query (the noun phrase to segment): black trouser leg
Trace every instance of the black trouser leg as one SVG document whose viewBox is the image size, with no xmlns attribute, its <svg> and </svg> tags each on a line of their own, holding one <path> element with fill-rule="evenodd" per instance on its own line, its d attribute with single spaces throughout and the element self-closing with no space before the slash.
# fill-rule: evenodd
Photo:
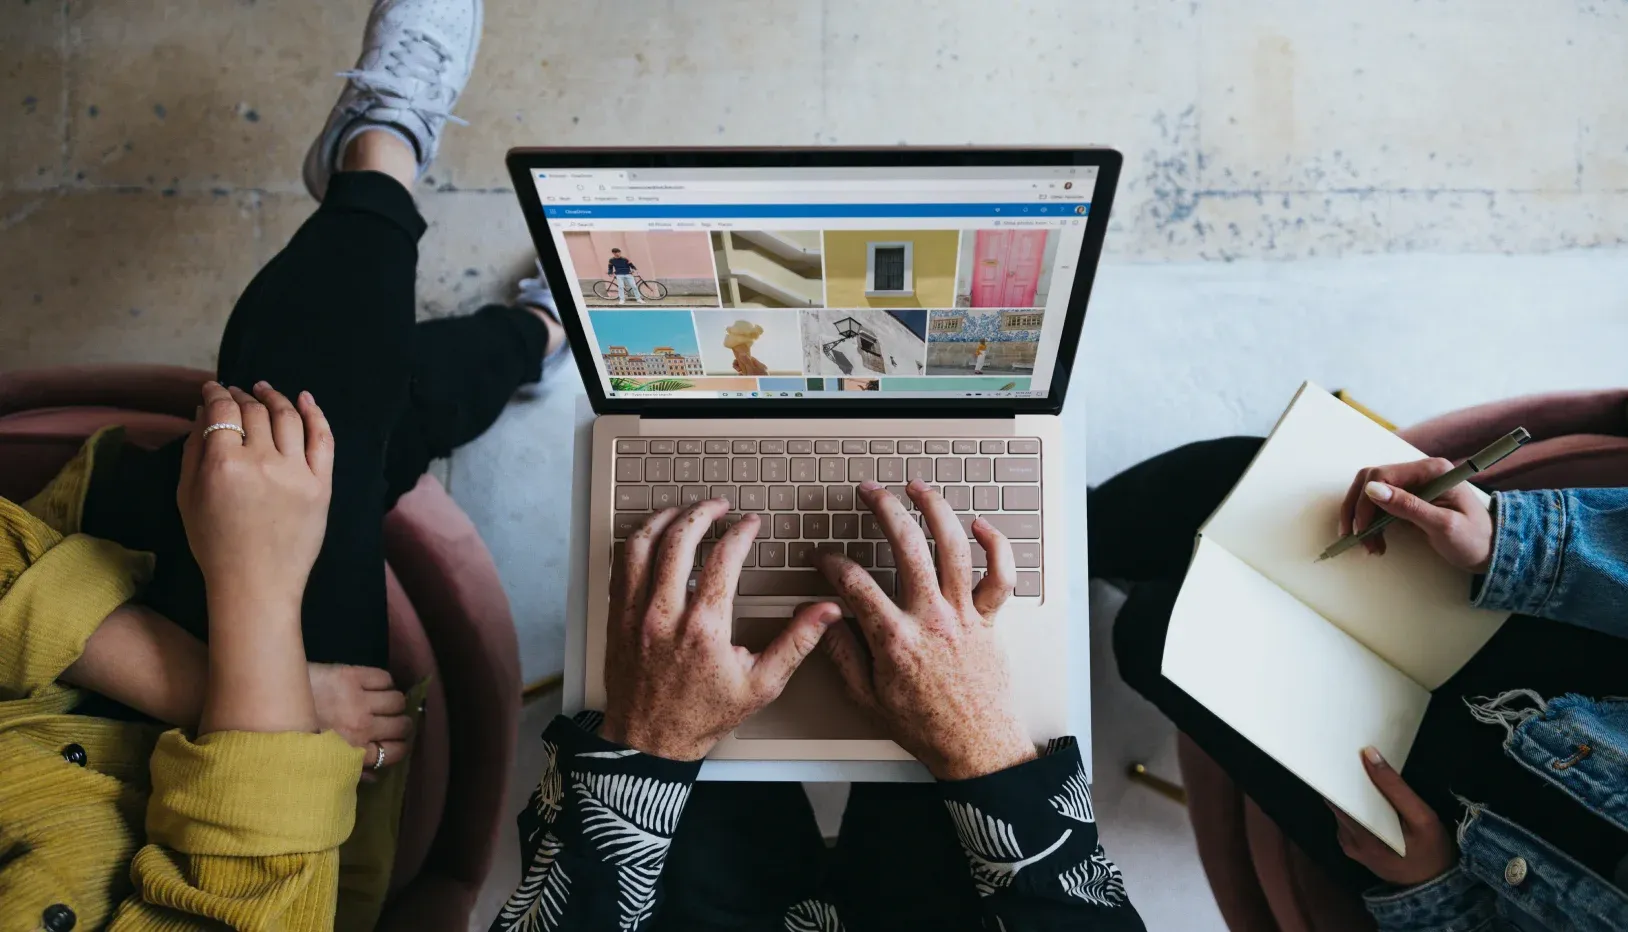
<svg viewBox="0 0 1628 932">
<path fill-rule="evenodd" d="M 707 781 L 694 784 L 661 875 L 665 898 L 653 930 L 784 930 L 784 915 L 795 903 L 817 895 L 823 870 L 824 848 L 808 798 L 799 782 L 744 783 Z"/>
<path fill-rule="evenodd" d="M 545 336 L 542 324 L 524 309 L 488 308 L 473 316 L 414 326 L 417 241 L 425 227 L 407 191 L 387 176 L 367 172 L 335 175 L 324 203 L 248 286 L 228 321 L 220 352 L 219 379 L 245 388 L 263 379 L 290 396 L 308 389 L 322 406 L 336 434 L 336 458 L 332 499 L 324 543 L 307 585 L 301 620 L 309 660 L 385 666 L 389 649 L 383 575 L 382 517 L 402 492 L 412 487 L 431 459 L 484 431 L 519 384 L 537 377 Z M 157 554 L 155 576 L 143 597 L 147 603 L 202 639 L 207 633 L 203 581 L 191 554 L 175 503 L 181 448 L 179 441 L 150 454 L 127 447 L 116 467 L 100 478 L 86 502 L 86 532 Z"/>
<path fill-rule="evenodd" d="M 836 905 L 848 932 L 878 932 L 905 929 L 928 929 L 950 932 L 982 929 L 981 912 L 969 868 L 939 790 L 931 783 L 855 783 L 852 787 L 832 863 L 827 896 Z"/>
</svg>

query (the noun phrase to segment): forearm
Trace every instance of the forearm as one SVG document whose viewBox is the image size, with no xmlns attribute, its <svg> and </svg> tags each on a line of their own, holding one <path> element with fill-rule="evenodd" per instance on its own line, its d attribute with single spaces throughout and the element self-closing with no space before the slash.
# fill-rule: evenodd
<svg viewBox="0 0 1628 932">
<path fill-rule="evenodd" d="M 266 595 L 247 589 L 210 585 L 208 596 L 210 627 L 207 688 L 197 732 L 202 735 L 217 731 L 286 732 L 316 732 L 318 725 L 301 634 L 298 593 Z"/>
<path fill-rule="evenodd" d="M 88 640 L 80 657 L 61 674 L 61 682 L 103 695 L 165 723 L 191 729 L 197 725 L 204 701 L 209 659 L 204 644 L 164 616 L 144 606 L 128 602 L 109 614 Z"/>
</svg>

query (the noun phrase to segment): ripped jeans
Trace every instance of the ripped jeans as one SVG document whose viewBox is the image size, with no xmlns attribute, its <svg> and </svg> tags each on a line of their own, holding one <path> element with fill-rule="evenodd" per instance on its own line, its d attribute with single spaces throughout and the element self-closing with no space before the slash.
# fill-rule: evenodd
<svg viewBox="0 0 1628 932">
<path fill-rule="evenodd" d="M 1212 758 L 1334 880 L 1355 894 L 1380 883 L 1372 874 L 1343 855 L 1336 841 L 1334 820 L 1319 795 L 1161 675 L 1160 668 L 1169 613 L 1190 557 L 1196 528 L 1211 514 L 1261 445 L 1257 438 L 1229 438 L 1186 445 L 1134 466 L 1088 493 L 1090 575 L 1129 582 L 1131 593 L 1114 626 L 1114 652 L 1124 681 L 1155 705 Z M 1572 625 L 1517 614 L 1511 618 L 1462 670 L 1435 692 L 1402 775 L 1451 827 L 1464 815 L 1461 796 L 1541 835 L 1546 841 L 1606 877 L 1628 850 L 1628 835 L 1600 819 L 1573 798 L 1552 791 L 1537 774 L 1503 752 L 1501 729 L 1475 720 L 1466 703 L 1524 689 L 1538 696 L 1582 695 L 1607 696 L 1628 693 L 1628 640 Z"/>
</svg>

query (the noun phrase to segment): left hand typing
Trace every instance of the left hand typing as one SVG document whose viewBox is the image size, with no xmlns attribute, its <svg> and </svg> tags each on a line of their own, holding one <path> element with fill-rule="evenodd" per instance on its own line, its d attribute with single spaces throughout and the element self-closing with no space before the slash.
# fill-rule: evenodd
<svg viewBox="0 0 1628 932">
<path fill-rule="evenodd" d="M 1457 863 L 1457 852 L 1453 839 L 1437 814 L 1373 748 L 1363 751 L 1363 762 L 1371 781 L 1392 805 L 1400 818 L 1407 855 L 1398 855 L 1387 845 L 1340 810 L 1330 805 L 1338 824 L 1337 837 L 1343 852 L 1385 881 L 1402 886 L 1415 886 L 1432 880 L 1451 869 Z"/>
</svg>

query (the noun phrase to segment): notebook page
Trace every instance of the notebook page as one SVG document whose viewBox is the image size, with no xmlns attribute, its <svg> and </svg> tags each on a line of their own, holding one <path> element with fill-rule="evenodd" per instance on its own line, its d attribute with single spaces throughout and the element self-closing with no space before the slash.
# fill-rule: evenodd
<svg viewBox="0 0 1628 932">
<path fill-rule="evenodd" d="M 1162 664 L 1163 674 L 1238 732 L 1400 853 L 1405 853 L 1398 816 L 1368 778 L 1360 759 L 1361 748 L 1374 745 L 1397 769 L 1403 767 L 1431 694 L 1215 543 L 1201 536 L 1171 617 Z"/>
<path fill-rule="evenodd" d="M 1469 606 L 1470 575 L 1445 563 L 1417 530 L 1398 521 L 1386 531 L 1387 555 L 1371 556 L 1361 546 L 1320 564 L 1316 557 L 1338 537 L 1339 506 L 1359 468 L 1422 459 L 1420 451 L 1311 383 L 1305 383 L 1242 479 L 1200 531 L 1428 689 L 1436 688 L 1466 663 L 1509 616 Z"/>
</svg>

